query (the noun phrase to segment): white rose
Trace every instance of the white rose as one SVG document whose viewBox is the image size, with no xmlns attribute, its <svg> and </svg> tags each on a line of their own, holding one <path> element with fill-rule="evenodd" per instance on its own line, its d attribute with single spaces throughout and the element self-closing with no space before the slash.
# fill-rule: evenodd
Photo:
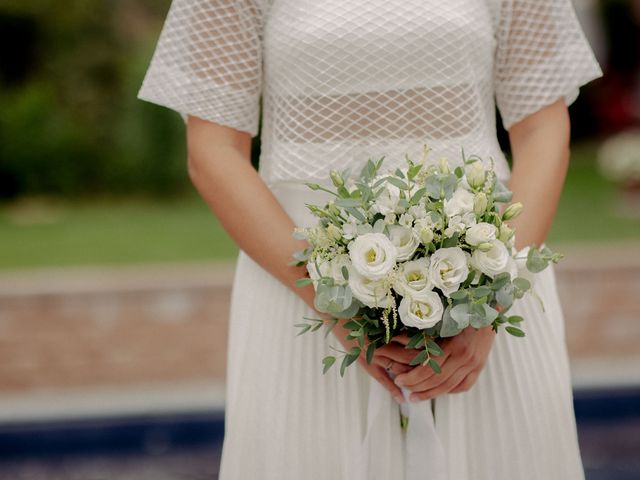
<svg viewBox="0 0 640 480">
<path fill-rule="evenodd" d="M 477 224 L 470 227 L 466 232 L 466 243 L 472 246 L 476 246 L 482 243 L 488 242 L 497 238 L 497 229 L 494 225 L 484 222 L 482 222 Z"/>
<path fill-rule="evenodd" d="M 398 311 L 401 320 L 403 324 L 409 327 L 415 327 L 421 329 L 429 328 L 434 326 L 441 320 L 444 309 L 440 297 L 437 293 L 432 291 L 427 295 L 422 296 L 420 300 L 414 300 L 409 297 L 405 297 L 401 300 Z"/>
<path fill-rule="evenodd" d="M 406 262 L 399 265 L 399 269 L 393 285 L 394 289 L 403 297 L 408 296 L 417 301 L 423 293 L 432 292 L 432 284 L 428 277 L 428 269 L 430 261 L 428 257 L 424 257 L 415 260 Z"/>
<path fill-rule="evenodd" d="M 389 238 L 381 233 L 367 233 L 355 238 L 349 245 L 349 255 L 354 268 L 361 275 L 371 280 L 385 278 L 395 265 L 397 256 L 397 250 Z"/>
<path fill-rule="evenodd" d="M 434 286 L 440 289 L 443 293 L 447 297 L 459 288 L 460 284 L 466 279 L 469 273 L 469 269 L 467 263 L 467 257 L 462 249 L 458 247 L 451 247 L 447 248 L 441 248 L 432 254 L 429 269 L 429 278 Z"/>
<path fill-rule="evenodd" d="M 359 274 L 354 268 L 349 268 L 349 283 L 353 296 L 367 306 L 374 308 L 389 308 L 394 300 L 392 296 L 387 295 L 388 288 L 386 279 L 371 280 Z"/>
<path fill-rule="evenodd" d="M 415 252 L 419 244 L 418 240 L 412 228 L 396 225 L 388 226 L 389 232 L 389 237 L 392 243 L 397 248 L 397 261 L 404 261 L 409 259 Z"/>
<path fill-rule="evenodd" d="M 486 251 L 482 251 L 479 249 L 475 250 L 472 255 L 471 260 L 472 265 L 483 273 L 492 278 L 500 273 L 507 272 L 512 272 L 512 265 L 509 264 L 510 255 L 504 243 L 499 240 L 492 240 L 486 243 L 492 244 L 492 248 Z"/>
<path fill-rule="evenodd" d="M 452 217 L 457 215 L 461 216 L 466 213 L 473 212 L 474 202 L 474 195 L 470 192 L 463 188 L 458 188 L 453 194 L 450 199 L 445 199 L 444 206 L 444 210 L 448 217 Z"/>
</svg>

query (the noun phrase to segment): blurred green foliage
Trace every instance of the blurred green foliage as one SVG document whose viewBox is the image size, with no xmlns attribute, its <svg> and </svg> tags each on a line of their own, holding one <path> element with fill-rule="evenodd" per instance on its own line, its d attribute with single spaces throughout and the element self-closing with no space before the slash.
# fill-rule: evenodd
<svg viewBox="0 0 640 480">
<path fill-rule="evenodd" d="M 69 0 L 62 2 L 43 0 L 4 0 L 0 6 L 0 191 L 0 197 L 9 198 L 27 194 L 50 193 L 65 195 L 144 193 L 170 195 L 190 188 L 185 165 L 186 158 L 183 121 L 176 113 L 136 99 L 137 93 L 169 5 L 170 0 Z"/>
</svg>

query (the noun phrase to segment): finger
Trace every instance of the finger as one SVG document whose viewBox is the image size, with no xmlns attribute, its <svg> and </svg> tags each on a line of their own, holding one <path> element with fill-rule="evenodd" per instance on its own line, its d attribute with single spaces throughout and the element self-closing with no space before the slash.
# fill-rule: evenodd
<svg viewBox="0 0 640 480">
<path fill-rule="evenodd" d="M 438 386 L 425 391 L 412 393 L 409 397 L 410 401 L 420 401 L 434 398 L 447 393 L 456 386 L 471 372 L 466 368 L 462 367 L 456 371 L 444 382 Z"/>
<path fill-rule="evenodd" d="M 409 342 L 411 338 L 410 336 L 409 336 L 405 333 L 394 336 L 390 340 L 394 342 L 400 343 L 406 346 Z"/>
<path fill-rule="evenodd" d="M 414 349 L 407 349 L 399 343 L 392 342 L 383 345 L 375 350 L 374 355 L 382 355 L 389 358 L 393 359 L 394 361 L 409 365 L 419 352 Z"/>
<path fill-rule="evenodd" d="M 387 357 L 383 355 L 374 355 L 372 363 L 382 367 L 386 370 L 384 371 L 392 372 L 395 376 L 409 371 L 414 367 L 396 361 L 391 358 Z M 390 370 L 386 369 L 390 366 Z"/>
<path fill-rule="evenodd" d="M 429 364 L 425 365 L 420 365 L 405 374 L 399 375 L 396 379 L 396 384 L 409 388 L 432 377 L 433 375 L 438 375 Z M 445 351 L 445 355 L 438 357 L 432 357 L 435 362 L 439 365 L 441 370 L 446 364 L 451 354 Z"/>
<path fill-rule="evenodd" d="M 370 365 L 367 369 L 371 376 L 373 376 L 381 385 L 387 389 L 398 403 L 403 403 L 404 399 L 400 388 L 396 386 L 385 370 L 381 367 L 376 365 Z"/>
<path fill-rule="evenodd" d="M 451 389 L 449 393 L 459 393 L 468 391 L 476 382 L 479 376 L 480 371 L 474 370 L 467 375 L 458 385 Z"/>
<path fill-rule="evenodd" d="M 415 385 L 406 388 L 416 393 L 420 393 L 442 387 L 452 381 L 455 376 L 459 376 L 464 373 L 466 375 L 471 371 L 472 367 L 464 362 L 460 362 L 459 359 L 452 358 L 442 370 L 441 374 L 434 375 Z M 460 378 L 456 380 L 456 385 L 463 379 Z"/>
</svg>

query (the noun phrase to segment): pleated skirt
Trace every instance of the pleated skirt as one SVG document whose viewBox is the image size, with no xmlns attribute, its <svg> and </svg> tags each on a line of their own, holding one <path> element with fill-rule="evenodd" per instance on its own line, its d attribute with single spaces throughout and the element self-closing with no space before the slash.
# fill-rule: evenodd
<svg viewBox="0 0 640 480">
<path fill-rule="evenodd" d="M 301 299 L 243 252 L 239 251 L 231 296 L 226 383 L 225 431 L 219 476 L 220 480 L 346 480 L 354 477 L 357 457 L 366 434 L 369 391 L 373 380 L 356 362 L 340 377 L 338 365 L 322 374 L 322 358 L 343 348 L 331 332 L 326 338 L 323 330 L 297 336 L 299 329 L 293 326 L 314 313 Z M 435 399 L 434 417 L 436 429 L 444 447 L 451 480 L 579 480 L 584 478 L 577 438 L 562 311 L 557 293 L 554 269 L 550 267 L 536 275 L 535 290 L 542 302 L 528 294 L 509 311 L 524 317 L 525 338 L 516 338 L 503 331 L 497 335 L 486 365 L 474 386 L 467 392 L 440 396 Z M 398 405 L 391 401 L 384 421 L 386 434 L 377 439 L 375 480 L 403 479 L 404 433 L 400 427 Z M 280 201 L 298 225 L 311 220 L 302 217 L 299 197 L 282 195 Z"/>
</svg>

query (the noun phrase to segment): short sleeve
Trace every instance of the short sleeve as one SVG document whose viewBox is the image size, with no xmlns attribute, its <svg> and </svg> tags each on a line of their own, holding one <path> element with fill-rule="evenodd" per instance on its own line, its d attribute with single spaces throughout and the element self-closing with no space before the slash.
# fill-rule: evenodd
<svg viewBox="0 0 640 480">
<path fill-rule="evenodd" d="M 173 0 L 137 98 L 170 108 L 180 113 L 185 121 L 188 114 L 256 135 L 258 130 L 262 79 L 262 14 L 257 0 Z"/>
<path fill-rule="evenodd" d="M 581 86 L 601 76 L 602 71 L 579 23 L 571 0 L 503 0 L 497 24 L 494 72 L 496 103 L 506 129 L 518 121 L 561 98 L 569 105 L 577 98 Z"/>
</svg>

